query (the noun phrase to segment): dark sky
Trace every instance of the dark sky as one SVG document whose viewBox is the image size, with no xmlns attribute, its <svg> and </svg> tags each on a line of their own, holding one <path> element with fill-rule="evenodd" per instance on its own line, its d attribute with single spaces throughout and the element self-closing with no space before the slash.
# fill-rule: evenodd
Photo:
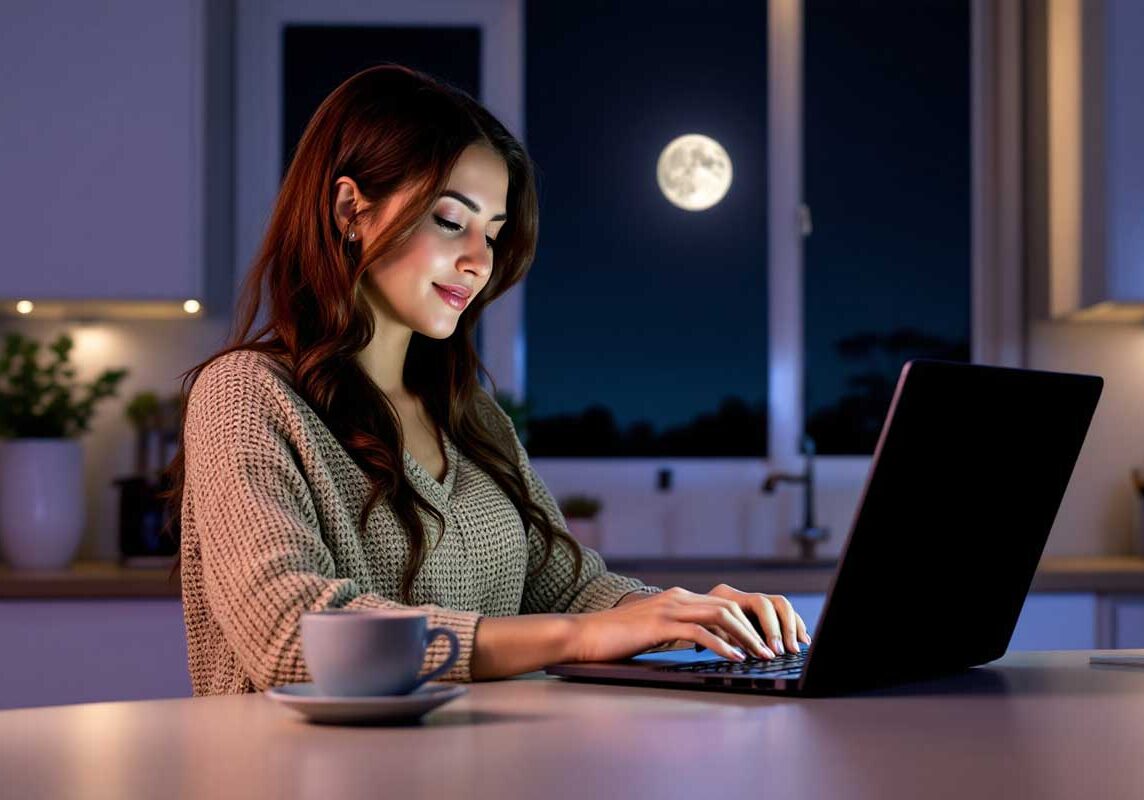
<svg viewBox="0 0 1144 800">
<path fill-rule="evenodd" d="M 766 3 L 600 2 L 555 3 L 527 2 L 526 143 L 539 169 L 540 233 L 538 255 L 526 284 L 528 394 L 536 415 L 579 410 L 592 402 L 609 404 L 622 424 L 646 417 L 658 427 L 716 409 L 723 395 L 738 395 L 752 403 L 764 401 L 766 389 Z M 733 160 L 733 182 L 724 200 L 708 211 L 689 213 L 669 203 L 656 184 L 655 166 L 663 146 L 684 133 L 704 133 L 720 142 Z"/>
<path fill-rule="evenodd" d="M 725 395 L 738 395 L 752 405 L 765 399 L 767 334 L 766 283 L 766 2 L 549 2 L 530 0 L 526 5 L 526 144 L 539 169 L 540 241 L 526 293 L 528 396 L 537 415 L 579 411 L 591 403 L 608 404 L 623 425 L 644 417 L 660 428 L 714 410 Z M 807 243 L 808 394 L 814 402 L 831 404 L 845 388 L 845 374 L 833 351 L 834 341 L 860 331 L 914 325 L 935 336 L 968 336 L 969 249 L 968 2 L 807 0 L 805 190 L 815 216 L 815 233 Z M 734 181 L 723 201 L 706 212 L 685 212 L 666 201 L 655 182 L 655 162 L 667 142 L 684 133 L 703 133 L 721 142 L 733 161 Z"/>
<path fill-rule="evenodd" d="M 833 348 L 838 338 L 860 332 L 912 327 L 943 338 L 968 340 L 970 320 L 970 23 L 968 0 L 807 0 L 805 25 L 804 192 L 813 214 L 814 234 L 805 241 L 805 313 L 807 357 L 807 401 L 810 408 L 832 404 L 844 390 L 851 366 L 839 360 Z"/>
</svg>

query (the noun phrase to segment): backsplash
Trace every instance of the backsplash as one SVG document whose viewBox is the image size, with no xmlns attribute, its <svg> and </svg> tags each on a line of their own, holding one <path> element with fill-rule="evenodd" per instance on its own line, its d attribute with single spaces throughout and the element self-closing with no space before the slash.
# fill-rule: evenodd
<svg viewBox="0 0 1144 800">
<path fill-rule="evenodd" d="M 1106 378 L 1105 392 L 1046 549 L 1048 555 L 1132 554 L 1140 552 L 1141 508 L 1130 479 L 1132 468 L 1144 464 L 1144 330 L 1133 326 L 1040 323 L 1033 328 L 1029 367 L 1101 374 Z M 789 533 L 801 522 L 801 486 L 784 486 L 769 497 L 758 491 L 764 474 L 761 462 L 749 462 L 749 467 L 710 469 L 694 462 L 676 469 L 672 488 L 664 493 L 654 488 L 655 467 L 649 467 L 646 490 L 623 485 L 592 493 L 605 501 L 600 516 L 604 556 L 705 556 L 738 555 L 794 557 L 798 550 Z M 138 390 L 177 391 L 179 374 L 217 350 L 225 340 L 230 321 L 207 318 L 198 320 L 111 322 L 85 324 L 27 320 L 7 321 L 2 327 L 47 340 L 66 330 L 75 336 L 74 358 L 79 378 L 88 378 L 107 367 L 124 366 L 130 369 L 119 394 L 98 408 L 84 441 L 88 524 L 78 557 L 111 561 L 118 556 L 118 493 L 111 481 L 134 471 L 135 435 L 124 413 L 127 399 Z M 815 504 L 818 522 L 831 529 L 831 538 L 818 549 L 822 557 L 836 556 L 841 550 L 861 494 L 865 470 L 819 458 Z M 583 462 L 539 459 L 535 465 L 556 498 L 583 491 Z"/>
</svg>

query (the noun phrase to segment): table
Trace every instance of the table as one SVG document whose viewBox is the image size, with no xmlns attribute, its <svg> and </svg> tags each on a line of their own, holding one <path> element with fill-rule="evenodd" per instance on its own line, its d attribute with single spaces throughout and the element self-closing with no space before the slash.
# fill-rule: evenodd
<svg viewBox="0 0 1144 800">
<path fill-rule="evenodd" d="M 469 694 L 437 709 L 412 726 L 355 728 L 315 726 L 260 695 L 74 705 L 0 712 L 0 786 L 12 798 L 274 797 L 671 798 L 727 797 L 744 798 L 1136 798 L 1144 796 L 1144 668 L 1088 665 L 1089 651 L 1010 652 L 1003 659 L 960 676 L 845 697 L 796 699 L 706 691 L 574 683 L 535 672 L 509 680 L 469 684 Z"/>
</svg>

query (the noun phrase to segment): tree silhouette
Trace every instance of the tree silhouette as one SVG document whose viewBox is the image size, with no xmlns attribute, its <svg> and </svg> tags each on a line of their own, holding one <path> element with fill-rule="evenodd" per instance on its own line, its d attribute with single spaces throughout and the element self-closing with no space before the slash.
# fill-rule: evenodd
<svg viewBox="0 0 1144 800">
<path fill-rule="evenodd" d="M 906 326 L 887 333 L 863 332 L 838 340 L 834 347 L 841 359 L 859 370 L 849 375 L 846 382 L 851 389 L 832 405 L 818 409 L 807 419 L 806 430 L 816 440 L 818 454 L 839 455 L 868 455 L 873 453 L 902 367 L 910 359 L 921 358 L 966 362 L 970 360 L 969 340 L 953 340 L 928 334 Z"/>
<path fill-rule="evenodd" d="M 591 405 L 578 414 L 563 414 L 527 420 L 529 456 L 588 457 L 727 457 L 743 456 L 762 457 L 766 454 L 767 415 L 765 403 L 761 401 L 751 406 L 738 396 L 729 395 L 724 397 L 716 411 L 700 413 L 684 424 L 671 426 L 658 433 L 649 421 L 640 419 L 621 430 L 610 409 L 600 404 Z"/>
</svg>

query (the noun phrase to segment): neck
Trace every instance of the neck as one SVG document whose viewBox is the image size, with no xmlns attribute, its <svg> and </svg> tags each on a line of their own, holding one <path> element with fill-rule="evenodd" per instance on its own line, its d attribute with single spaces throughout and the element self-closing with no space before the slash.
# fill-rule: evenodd
<svg viewBox="0 0 1144 800">
<path fill-rule="evenodd" d="M 412 334 L 412 330 L 375 309 L 374 318 L 374 335 L 368 345 L 356 355 L 356 359 L 369 377 L 387 396 L 394 403 L 408 400 L 410 396 L 404 385 L 403 377 L 405 360 Z"/>
</svg>

